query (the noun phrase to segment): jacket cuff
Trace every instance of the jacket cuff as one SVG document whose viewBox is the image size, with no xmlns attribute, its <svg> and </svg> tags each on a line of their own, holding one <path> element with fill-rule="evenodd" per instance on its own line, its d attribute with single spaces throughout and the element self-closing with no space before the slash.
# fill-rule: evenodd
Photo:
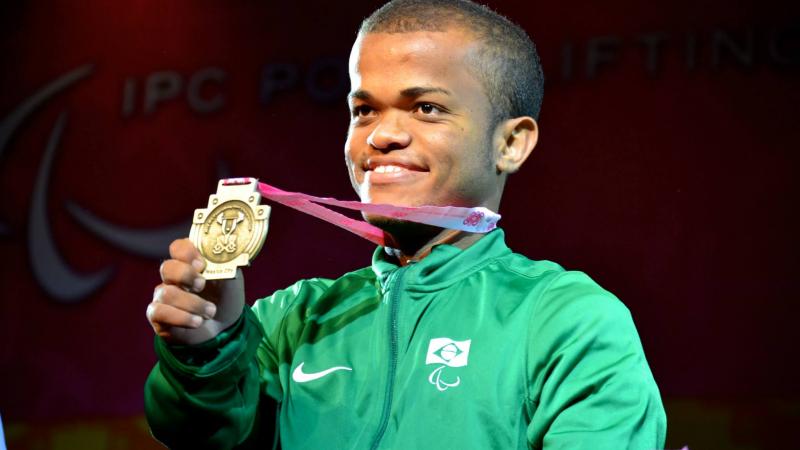
<svg viewBox="0 0 800 450">
<path fill-rule="evenodd" d="M 255 357 L 259 345 L 263 338 L 263 333 L 257 318 L 249 306 L 245 306 L 243 313 L 233 325 L 215 337 L 200 344 L 188 345 L 170 345 L 159 336 L 155 336 L 155 351 L 158 357 L 161 368 L 180 378 L 201 379 L 224 377 L 243 373 Z"/>
</svg>

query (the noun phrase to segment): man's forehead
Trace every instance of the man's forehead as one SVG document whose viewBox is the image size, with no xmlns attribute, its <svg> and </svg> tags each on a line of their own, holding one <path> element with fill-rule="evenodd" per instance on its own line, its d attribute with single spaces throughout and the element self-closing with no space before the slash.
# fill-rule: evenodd
<svg viewBox="0 0 800 450">
<path fill-rule="evenodd" d="M 396 56 L 401 57 L 415 53 L 421 53 L 437 49 L 448 50 L 453 54 L 466 53 L 478 47 L 480 43 L 474 34 L 459 27 L 453 27 L 442 30 L 424 30 L 404 32 L 379 32 L 359 33 L 350 52 L 350 69 L 353 70 L 364 53 L 371 52 L 384 56 Z"/>
<path fill-rule="evenodd" d="M 470 37 L 456 30 L 441 32 L 369 33 L 359 35 L 350 54 L 349 65 L 350 82 L 354 90 L 359 89 L 363 83 L 368 81 L 362 77 L 390 77 L 409 78 L 403 87 L 426 86 L 430 82 L 424 82 L 424 78 L 458 77 L 458 73 L 471 72 L 469 67 L 474 59 L 470 57 L 479 45 Z"/>
<path fill-rule="evenodd" d="M 444 31 L 420 31 L 397 33 L 369 32 L 358 35 L 350 56 L 349 71 L 352 91 L 348 97 L 348 101 L 379 98 L 383 101 L 415 98 L 425 94 L 438 94 L 450 96 L 450 101 L 462 101 L 476 93 L 486 98 L 485 88 L 475 72 L 475 63 L 481 44 L 471 35 L 455 28 Z"/>
</svg>

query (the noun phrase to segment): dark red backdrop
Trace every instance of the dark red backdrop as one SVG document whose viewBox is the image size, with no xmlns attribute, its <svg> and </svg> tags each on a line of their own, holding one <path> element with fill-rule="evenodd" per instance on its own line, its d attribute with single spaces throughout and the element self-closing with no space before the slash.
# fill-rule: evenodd
<svg viewBox="0 0 800 450">
<path fill-rule="evenodd" d="M 158 254 L 137 255 L 124 247 L 125 232 L 153 233 L 188 221 L 194 208 L 204 206 L 220 175 L 254 176 L 286 189 L 353 199 L 341 151 L 347 122 L 343 65 L 358 24 L 379 2 L 360 1 L 343 4 L 313 0 L 298 4 L 246 1 L 88 1 L 18 2 L 2 5 L 0 96 L 0 249 L 2 256 L 0 318 L 0 409 L 12 448 L 49 448 L 108 435 L 104 449 L 142 440 L 142 383 L 154 360 L 151 333 L 143 314 L 157 280 Z M 491 5 L 523 25 L 538 43 L 548 81 L 542 116 L 540 144 L 522 172 L 512 178 L 502 209 L 504 226 L 515 251 L 585 271 L 616 294 L 632 309 L 652 368 L 666 402 L 670 423 L 668 447 L 717 448 L 782 448 L 791 426 L 800 424 L 797 352 L 797 205 L 800 7 L 768 2 L 683 1 L 617 2 L 553 2 L 493 1 Z M 254 299 L 303 277 L 336 275 L 368 263 L 371 245 L 338 229 L 281 207 L 274 207 L 269 239 L 255 266 L 246 271 L 249 296 Z M 77 278 L 108 269 L 103 286 L 67 301 L 47 292 L 58 261 L 37 251 L 48 230 L 61 261 Z M 48 140 L 62 114 L 63 133 L 52 149 L 52 171 L 42 174 Z M 106 240 L 83 221 L 77 207 L 115 228 Z M 36 208 L 45 212 L 43 229 L 31 226 Z M 59 79 L 62 87 L 42 90 Z"/>
</svg>

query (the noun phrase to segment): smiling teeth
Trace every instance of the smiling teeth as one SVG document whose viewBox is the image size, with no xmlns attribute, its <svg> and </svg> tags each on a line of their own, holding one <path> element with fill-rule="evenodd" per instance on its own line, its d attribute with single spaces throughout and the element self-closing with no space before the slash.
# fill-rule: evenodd
<svg viewBox="0 0 800 450">
<path fill-rule="evenodd" d="M 377 166 L 374 170 L 375 173 L 394 173 L 403 171 L 405 169 L 398 166 L 388 165 L 380 165 L 382 166 Z"/>
</svg>

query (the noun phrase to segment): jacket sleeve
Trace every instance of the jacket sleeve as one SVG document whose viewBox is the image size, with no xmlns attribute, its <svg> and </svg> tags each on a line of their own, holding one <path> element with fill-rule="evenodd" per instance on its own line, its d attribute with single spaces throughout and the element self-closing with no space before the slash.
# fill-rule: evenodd
<svg viewBox="0 0 800 450">
<path fill-rule="evenodd" d="M 262 448 L 272 446 L 274 420 L 268 418 L 274 411 L 275 401 L 280 402 L 283 397 L 282 377 L 286 376 L 286 361 L 290 361 L 294 350 L 292 328 L 286 326 L 286 317 L 294 311 L 291 316 L 295 321 L 302 320 L 302 306 L 323 295 L 332 280 L 316 278 L 309 280 L 302 280 L 289 287 L 257 301 L 252 308 L 246 306 L 240 319 L 231 327 L 205 343 L 188 346 L 171 346 L 156 335 L 155 346 L 158 361 L 145 383 L 145 413 L 154 437 L 171 448 L 212 449 L 246 448 Z"/>
<path fill-rule="evenodd" d="M 257 415 L 261 384 L 261 371 L 271 369 L 256 357 L 258 353 L 263 353 L 268 344 L 264 338 L 261 325 L 249 307 L 245 307 L 243 314 L 233 326 L 215 338 L 202 344 L 189 346 L 171 346 L 156 335 L 155 347 L 159 360 L 151 372 L 145 384 L 145 412 L 154 437 L 171 448 L 232 448 L 243 442 L 251 433 Z"/>
<path fill-rule="evenodd" d="M 526 405 L 530 422 L 526 434 L 531 448 L 550 450 L 613 449 L 651 450 L 663 448 L 666 431 L 666 417 L 658 389 L 648 365 L 635 327 L 629 312 L 621 302 L 581 272 L 563 272 L 554 279 L 534 308 L 529 331 L 527 368 L 531 377 Z"/>
</svg>

